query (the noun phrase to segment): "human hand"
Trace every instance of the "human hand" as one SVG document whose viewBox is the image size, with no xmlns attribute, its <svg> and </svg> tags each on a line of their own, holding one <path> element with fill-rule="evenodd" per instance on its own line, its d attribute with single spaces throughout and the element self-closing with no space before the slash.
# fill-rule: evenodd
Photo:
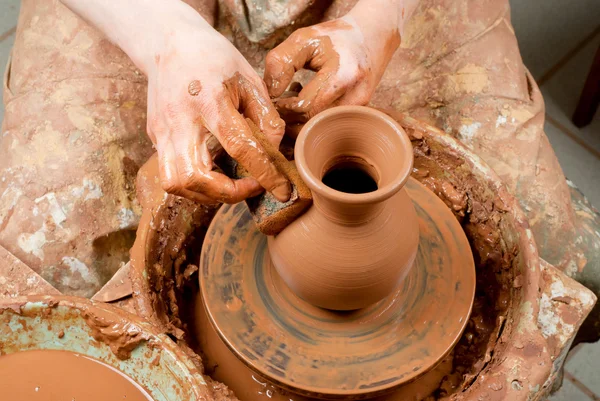
<svg viewBox="0 0 600 401">
<path fill-rule="evenodd" d="M 281 201 L 288 201 L 290 194 L 290 187 L 286 178 L 278 171 L 260 145 L 253 138 L 244 116 L 254 121 L 272 143 L 278 147 L 284 131 L 284 124 L 271 102 L 265 85 L 248 63 L 229 41 L 212 29 L 206 30 L 179 25 L 168 40 L 164 50 L 156 56 L 155 66 L 148 69 L 148 132 L 158 151 L 161 182 L 165 191 L 201 202 L 216 202 L 235 203 L 260 193 L 265 188 Z M 213 161 L 206 142 L 212 133 L 229 155 L 238 161 L 254 178 L 231 179 L 221 173 L 213 171 Z"/>
<path fill-rule="evenodd" d="M 270 100 L 264 83 L 233 45 L 217 32 L 191 7 L 181 0 L 131 0 L 119 2 L 100 0 L 61 0 L 65 5 L 95 26 L 121 48 L 148 77 L 148 107 L 147 130 L 158 151 L 160 177 L 163 188 L 168 192 L 201 202 L 218 202 L 235 203 L 260 193 L 265 188 L 281 201 L 289 200 L 291 188 L 286 178 L 276 168 L 260 145 L 254 141 L 244 116 L 250 118 L 274 145 L 278 145 L 284 133 L 284 124 Z M 228 154 L 239 162 L 254 178 L 235 180 L 213 170 L 213 161 L 206 142 L 209 138 L 218 140 Z"/>
<path fill-rule="evenodd" d="M 291 82 L 296 71 L 304 67 L 317 72 L 313 78 L 300 92 L 297 96 L 276 100 L 276 106 L 286 121 L 304 122 L 324 109 L 336 105 L 363 105 L 368 103 L 385 70 L 390 59 L 400 43 L 400 32 L 405 18 L 404 1 L 398 0 L 363 0 L 344 17 L 305 28 L 298 29 L 286 40 L 267 55 L 264 76 L 271 97 L 280 97 Z"/>
</svg>

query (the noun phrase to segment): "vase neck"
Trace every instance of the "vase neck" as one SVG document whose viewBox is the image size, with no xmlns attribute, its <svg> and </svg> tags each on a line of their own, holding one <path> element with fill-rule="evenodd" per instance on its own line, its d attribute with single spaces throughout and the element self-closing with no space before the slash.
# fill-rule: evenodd
<svg viewBox="0 0 600 401">
<path fill-rule="evenodd" d="M 383 209 L 385 201 L 375 203 L 355 204 L 348 204 L 319 195 L 314 194 L 313 202 L 315 208 L 317 208 L 321 214 L 329 220 L 337 224 L 346 225 L 357 225 L 365 223 L 371 220 L 381 213 Z"/>
<path fill-rule="evenodd" d="M 330 220 L 343 224 L 359 224 L 372 219 L 383 210 L 385 202 L 401 190 L 412 170 L 413 161 L 412 146 L 410 140 L 402 128 L 390 117 L 380 112 L 365 107 L 353 106 L 338 106 L 320 113 L 309 121 L 302 129 L 295 146 L 295 159 L 299 174 L 312 193 L 315 207 Z"/>
</svg>

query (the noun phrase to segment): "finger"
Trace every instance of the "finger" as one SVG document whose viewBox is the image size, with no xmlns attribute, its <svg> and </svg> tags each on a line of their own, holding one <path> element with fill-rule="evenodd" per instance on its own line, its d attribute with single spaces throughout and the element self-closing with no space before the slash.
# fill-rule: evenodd
<svg viewBox="0 0 600 401">
<path fill-rule="evenodd" d="M 200 128 L 200 134 L 197 139 L 200 141 L 199 148 L 199 152 L 200 164 L 206 168 L 206 170 L 212 170 L 214 166 L 213 161 L 223 150 L 219 143 L 210 132 L 207 128 L 202 125 Z M 215 145 L 218 144 L 219 146 Z"/>
<path fill-rule="evenodd" d="M 178 182 L 178 177 L 175 152 L 171 142 L 161 137 L 163 136 L 157 136 L 158 141 L 156 145 L 158 155 L 159 171 L 159 175 L 162 187 L 168 193 L 173 193 L 177 190 Z"/>
<path fill-rule="evenodd" d="M 280 201 L 287 201 L 291 193 L 289 182 L 283 174 L 278 171 L 260 144 L 256 142 L 252 136 L 251 131 L 246 121 L 234 106 L 230 97 L 226 94 L 217 97 L 219 101 L 216 113 L 208 123 L 208 127 L 219 140 L 229 155 L 240 163 L 264 188 L 270 192 Z"/>
<path fill-rule="evenodd" d="M 284 134 L 285 128 L 285 123 L 280 117 L 269 97 L 265 84 L 260 80 L 254 83 L 240 74 L 235 74 L 238 75 L 226 83 L 226 87 L 229 91 L 232 99 L 236 99 L 239 104 L 234 100 L 233 105 L 256 124 L 260 130 L 274 146 L 278 147 Z"/>
<path fill-rule="evenodd" d="M 180 182 L 176 161 L 176 154 L 173 145 L 170 141 L 162 141 L 157 147 L 158 154 L 159 174 L 162 188 L 168 193 L 184 197 L 193 201 L 204 204 L 211 204 L 216 201 L 202 194 L 189 191 L 183 188 Z"/>
<path fill-rule="evenodd" d="M 185 191 L 201 194 L 210 198 L 213 203 L 216 202 L 234 204 L 258 195 L 264 191 L 255 179 L 250 177 L 234 180 L 221 173 L 213 171 L 205 172 L 199 171 L 190 176 L 186 177 L 184 184 Z"/>
<path fill-rule="evenodd" d="M 199 204 L 208 205 L 217 205 L 223 202 L 219 201 L 198 193 L 184 189 L 181 189 L 176 195 L 187 199 Z"/>
<path fill-rule="evenodd" d="M 157 144 L 157 148 L 159 168 L 159 175 L 162 187 L 164 191 L 170 194 L 181 196 L 196 202 L 204 204 L 214 203 L 214 200 L 204 195 L 183 189 L 179 181 L 179 175 L 177 171 L 176 154 L 172 143 L 167 139 L 161 139 L 160 143 Z"/>
<path fill-rule="evenodd" d="M 213 200 L 226 203 L 236 203 L 250 197 L 255 196 L 264 190 L 255 179 L 249 178 L 238 180 L 233 180 L 223 174 L 211 170 L 213 166 L 206 139 L 208 137 L 206 128 L 191 120 L 186 120 L 176 125 L 177 129 L 182 130 L 186 135 L 173 135 L 173 148 L 175 152 L 178 178 L 180 185 L 178 190 L 181 197 L 190 192 L 201 194 Z"/>
<path fill-rule="evenodd" d="M 330 106 L 343 95 L 346 89 L 345 85 L 340 84 L 335 77 L 337 70 L 336 66 L 332 65 L 328 65 L 319 71 L 315 76 L 302 90 L 297 97 L 282 98 L 276 101 L 276 106 L 283 118 L 289 122 L 305 122 L 317 114 Z"/>
<path fill-rule="evenodd" d="M 321 42 L 321 38 L 313 38 L 314 34 L 310 29 L 299 29 L 278 46 L 267 54 L 265 62 L 265 66 L 264 79 L 271 97 L 280 97 L 291 82 L 296 71 L 302 68 L 312 60 Z"/>
<path fill-rule="evenodd" d="M 178 151 L 175 145 L 162 158 L 159 152 L 159 164 L 164 165 L 161 181 L 165 191 L 204 204 L 211 204 L 219 202 L 226 203 L 237 203 L 250 197 L 258 196 L 264 190 L 254 178 L 244 178 L 237 180 L 233 180 L 221 173 L 206 170 L 198 165 L 194 165 L 189 150 L 189 145 Z"/>
</svg>

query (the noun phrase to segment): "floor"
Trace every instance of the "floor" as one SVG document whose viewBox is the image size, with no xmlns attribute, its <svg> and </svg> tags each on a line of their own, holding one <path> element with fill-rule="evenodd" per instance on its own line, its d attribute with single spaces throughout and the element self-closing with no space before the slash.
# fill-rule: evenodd
<svg viewBox="0 0 600 401">
<path fill-rule="evenodd" d="M 583 129 L 577 129 L 570 121 L 595 52 L 600 45 L 600 5 L 597 0 L 511 0 L 513 21 L 524 60 L 540 86 L 546 102 L 546 132 L 562 165 L 565 175 L 583 191 L 594 205 L 600 206 L 600 113 L 597 113 L 592 123 Z M 567 362 L 563 387 L 550 399 L 554 401 L 600 400 L 600 343 L 583 345 L 572 351 Z M 4 70 L 15 35 L 15 27 L 18 16 L 19 0 L 0 0 L 0 71 Z M 3 118 L 4 110 L 0 103 L 0 122 Z"/>
</svg>

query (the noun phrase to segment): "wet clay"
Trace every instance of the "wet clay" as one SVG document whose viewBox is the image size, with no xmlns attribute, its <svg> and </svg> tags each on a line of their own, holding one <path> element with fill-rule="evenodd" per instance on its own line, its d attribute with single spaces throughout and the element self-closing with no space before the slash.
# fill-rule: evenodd
<svg viewBox="0 0 600 401">
<path fill-rule="evenodd" d="M 138 325 L 132 322 L 129 317 L 124 314 L 120 316 L 111 311 L 100 308 L 88 307 L 82 309 L 82 315 L 91 330 L 94 338 L 108 345 L 116 356 L 121 359 L 127 359 L 131 355 L 131 351 L 137 347 L 140 343 L 149 339 L 149 334 L 144 332 Z"/>
<path fill-rule="evenodd" d="M 528 248 L 516 242 L 510 232 L 523 230 L 511 220 L 511 205 L 504 199 L 507 195 L 504 191 L 499 194 L 493 180 L 473 174 L 469 159 L 444 142 L 442 133 L 433 132 L 394 116 L 405 126 L 415 149 L 415 169 L 413 176 L 425 184 L 448 205 L 465 230 L 476 259 L 478 289 L 471 318 L 454 354 L 452 375 L 448 375 L 435 393 L 437 399 L 467 390 L 489 364 L 501 334 L 505 332 L 510 302 L 519 302 L 513 286 L 514 268 L 527 260 Z M 196 287 L 183 285 L 189 276 L 184 273 L 196 264 L 207 226 L 215 211 L 180 198 L 170 196 L 163 200 L 163 192 L 148 207 L 138 233 L 138 242 L 134 248 L 136 288 L 136 308 L 140 314 L 156 322 L 172 335 L 180 339 L 179 344 L 185 345 L 182 334 L 192 326 L 194 318 L 180 314 L 196 301 L 189 297 Z M 150 180 L 145 180 L 143 173 L 138 183 L 138 189 L 156 184 L 152 179 L 157 175 L 149 174 Z M 219 400 L 234 400 L 235 396 L 222 395 Z M 223 386 L 213 381 L 212 386 L 223 392 Z M 496 231 L 503 240 L 485 234 Z M 198 359 L 199 370 L 204 368 Z M 193 342 L 187 335 L 186 342 Z M 462 198 L 455 196 L 462 193 Z"/>
<path fill-rule="evenodd" d="M 475 289 L 475 272 L 468 242 L 460 226 L 446 207 L 435 195 L 411 178 L 406 185 L 407 194 L 415 203 L 419 220 L 420 243 L 414 266 L 397 289 L 381 301 L 360 310 L 339 312 L 319 308 L 303 300 L 287 287 L 271 263 L 266 248 L 267 238 L 254 227 L 251 216 L 243 204 L 223 206 L 215 217 L 206 235 L 200 265 L 200 282 L 202 295 L 211 322 L 231 350 L 252 369 L 278 386 L 293 392 L 314 397 L 373 397 L 415 380 L 433 367 L 451 351 L 467 322 Z"/>
<path fill-rule="evenodd" d="M 153 401 L 144 389 L 121 372 L 101 362 L 86 356 L 66 351 L 50 350 L 31 350 L 0 356 L 0 372 L 2 395 L 2 399 L 13 401 L 115 401 L 119 400 L 136 401 Z"/>
<path fill-rule="evenodd" d="M 515 270 L 512 268 L 522 255 L 515 240 L 504 232 L 510 208 L 506 202 L 507 194 L 503 193 L 495 195 L 485 188 L 480 178 L 473 174 L 473 167 L 466 161 L 447 151 L 446 145 L 433 140 L 431 134 L 432 128 L 409 117 L 386 111 L 402 124 L 410 138 L 413 146 L 415 161 L 412 175 L 437 195 L 447 206 L 461 224 L 469 240 L 475 260 L 477 288 L 470 318 L 462 338 L 454 349 L 453 373 L 445 377 L 435 394 L 437 398 L 443 398 L 463 391 L 469 388 L 490 362 L 499 338 L 505 329 L 511 302 L 516 302 L 514 279 Z"/>
<path fill-rule="evenodd" d="M 295 146 L 295 162 L 300 175 L 313 193 L 314 205 L 279 234 L 269 238 L 269 252 L 274 265 L 286 284 L 299 296 L 313 305 L 332 310 L 352 310 L 365 307 L 384 298 L 400 285 L 412 266 L 418 248 L 419 228 L 414 207 L 403 187 L 411 172 L 413 160 L 411 143 L 402 128 L 388 116 L 375 110 L 358 106 L 339 106 L 321 113 L 303 127 Z M 335 190 L 322 181 L 323 177 L 334 171 L 349 167 L 362 170 L 360 176 L 369 175 L 377 186 L 376 190 L 358 194 Z"/>
<path fill-rule="evenodd" d="M 245 401 L 316 401 L 321 399 L 303 396 L 283 390 L 252 370 L 234 355 L 220 338 L 209 320 L 202 302 L 202 297 L 198 294 L 191 302 L 189 325 L 190 343 L 195 351 L 202 356 L 205 372 L 213 379 L 223 383 L 229 387 L 238 399 Z M 424 399 L 434 392 L 444 377 L 450 374 L 452 369 L 452 355 L 450 354 L 438 365 L 417 380 L 401 387 L 389 394 L 371 399 L 375 401 L 415 401 Z"/>
</svg>

